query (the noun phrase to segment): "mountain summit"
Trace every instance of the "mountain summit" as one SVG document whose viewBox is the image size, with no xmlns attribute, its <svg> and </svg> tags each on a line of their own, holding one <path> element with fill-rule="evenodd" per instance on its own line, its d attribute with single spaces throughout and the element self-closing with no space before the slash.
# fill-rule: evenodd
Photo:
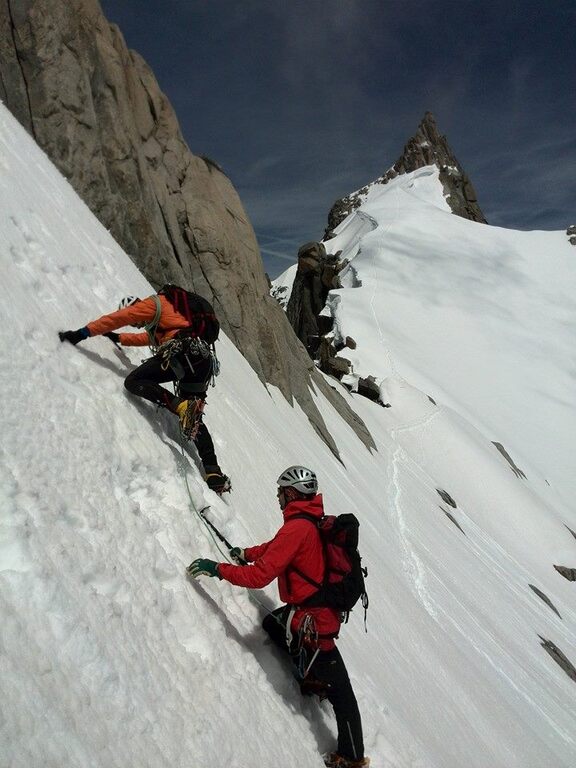
<svg viewBox="0 0 576 768">
<path fill-rule="evenodd" d="M 410 173 L 426 166 L 435 165 L 439 170 L 439 177 L 444 189 L 446 200 L 454 214 L 476 222 L 488 223 L 478 204 L 475 190 L 469 178 L 449 146 L 446 137 L 439 133 L 434 116 L 427 111 L 414 136 L 408 140 L 400 157 L 389 170 L 370 184 L 355 192 L 335 202 L 328 216 L 328 228 L 326 234 L 326 240 L 330 237 L 330 233 L 342 222 L 344 218 L 361 205 L 363 199 L 372 185 L 385 184 L 400 175 Z"/>
</svg>

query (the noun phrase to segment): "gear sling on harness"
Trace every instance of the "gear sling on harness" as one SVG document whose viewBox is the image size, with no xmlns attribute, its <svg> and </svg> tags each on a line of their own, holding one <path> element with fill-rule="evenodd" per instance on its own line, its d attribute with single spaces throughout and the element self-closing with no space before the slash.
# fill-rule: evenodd
<svg viewBox="0 0 576 768">
<path fill-rule="evenodd" d="M 161 356 L 161 368 L 165 371 L 171 368 L 176 377 L 176 394 L 191 395 L 205 393 L 210 376 L 214 385 L 214 378 L 219 374 L 219 363 L 215 354 L 214 343 L 219 334 L 219 324 L 212 307 L 208 301 L 177 286 L 167 284 L 153 297 L 156 307 L 154 318 L 143 327 L 149 338 L 149 345 L 153 352 Z M 164 295 L 176 311 L 184 316 L 190 325 L 179 330 L 172 339 L 159 346 L 156 337 L 156 332 L 161 316 L 161 308 L 160 295 Z M 186 375 L 184 360 L 192 375 L 196 372 L 191 357 L 210 359 L 210 372 L 204 382 L 187 382 L 182 386 L 181 381 Z"/>
</svg>

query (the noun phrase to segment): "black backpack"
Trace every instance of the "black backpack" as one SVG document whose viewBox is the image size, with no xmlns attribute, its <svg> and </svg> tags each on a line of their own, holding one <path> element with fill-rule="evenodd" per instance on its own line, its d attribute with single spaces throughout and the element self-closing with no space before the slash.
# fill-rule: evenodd
<svg viewBox="0 0 576 768">
<path fill-rule="evenodd" d="M 172 284 L 166 284 L 157 293 L 166 297 L 176 311 L 185 317 L 190 326 L 178 331 L 177 337 L 186 337 L 199 338 L 212 345 L 218 338 L 220 326 L 211 303 L 199 295 Z"/>
<path fill-rule="evenodd" d="M 306 519 L 313 523 L 319 530 L 324 552 L 325 568 L 323 582 L 320 584 L 292 566 L 291 569 L 317 588 L 316 592 L 299 605 L 307 607 L 331 607 L 345 614 L 345 621 L 348 620 L 349 613 L 360 598 L 366 614 L 368 606 L 368 598 L 365 587 L 364 579 L 367 575 L 367 569 L 361 567 L 361 558 L 358 551 L 359 531 L 359 522 L 354 514 L 348 513 L 337 516 L 324 516 L 319 519 L 311 515 L 303 514 L 296 515 L 289 519 Z"/>
</svg>

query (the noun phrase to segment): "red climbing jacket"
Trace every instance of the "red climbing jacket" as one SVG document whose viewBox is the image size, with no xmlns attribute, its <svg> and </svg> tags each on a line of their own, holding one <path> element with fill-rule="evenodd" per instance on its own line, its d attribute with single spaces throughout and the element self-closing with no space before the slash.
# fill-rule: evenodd
<svg viewBox="0 0 576 768">
<path fill-rule="evenodd" d="M 316 591 L 316 587 L 308 582 L 293 569 L 297 569 L 317 583 L 322 583 L 324 574 L 324 555 L 319 531 L 305 519 L 294 518 L 298 515 L 305 514 L 320 519 L 323 515 L 322 495 L 318 494 L 311 500 L 296 500 L 288 503 L 283 511 L 284 524 L 271 541 L 244 550 L 244 556 L 251 566 L 240 566 L 224 563 L 218 565 L 219 576 L 235 585 L 255 589 L 262 588 L 277 578 L 280 600 L 296 607 Z M 329 650 L 334 647 L 334 640 L 340 628 L 340 613 L 332 608 L 324 607 L 304 608 L 296 609 L 291 625 L 292 633 L 296 636 L 303 618 L 307 613 L 313 617 L 320 637 L 318 645 L 321 650 Z"/>
</svg>

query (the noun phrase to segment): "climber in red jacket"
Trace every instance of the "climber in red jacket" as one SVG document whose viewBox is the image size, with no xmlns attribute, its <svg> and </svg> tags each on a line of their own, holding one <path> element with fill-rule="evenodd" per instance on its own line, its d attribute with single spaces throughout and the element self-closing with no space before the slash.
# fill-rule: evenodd
<svg viewBox="0 0 576 768">
<path fill-rule="evenodd" d="M 235 585 L 257 590 L 277 579 L 280 599 L 286 604 L 265 617 L 263 627 L 277 646 L 292 656 L 303 694 L 315 693 L 331 702 L 336 716 L 338 732 L 338 749 L 325 757 L 325 764 L 331 768 L 367 768 L 370 759 L 364 756 L 363 734 L 359 710 L 346 668 L 335 643 L 341 624 L 341 614 L 331 607 L 303 607 L 303 603 L 315 593 L 324 576 L 324 552 L 318 528 L 298 515 L 321 519 L 324 513 L 315 473 L 305 467 L 293 466 L 284 471 L 278 479 L 278 500 L 283 513 L 284 523 L 271 541 L 245 549 L 233 548 L 230 553 L 240 565 L 216 562 L 202 558 L 195 559 L 187 570 L 192 577 L 215 576 Z"/>
</svg>

